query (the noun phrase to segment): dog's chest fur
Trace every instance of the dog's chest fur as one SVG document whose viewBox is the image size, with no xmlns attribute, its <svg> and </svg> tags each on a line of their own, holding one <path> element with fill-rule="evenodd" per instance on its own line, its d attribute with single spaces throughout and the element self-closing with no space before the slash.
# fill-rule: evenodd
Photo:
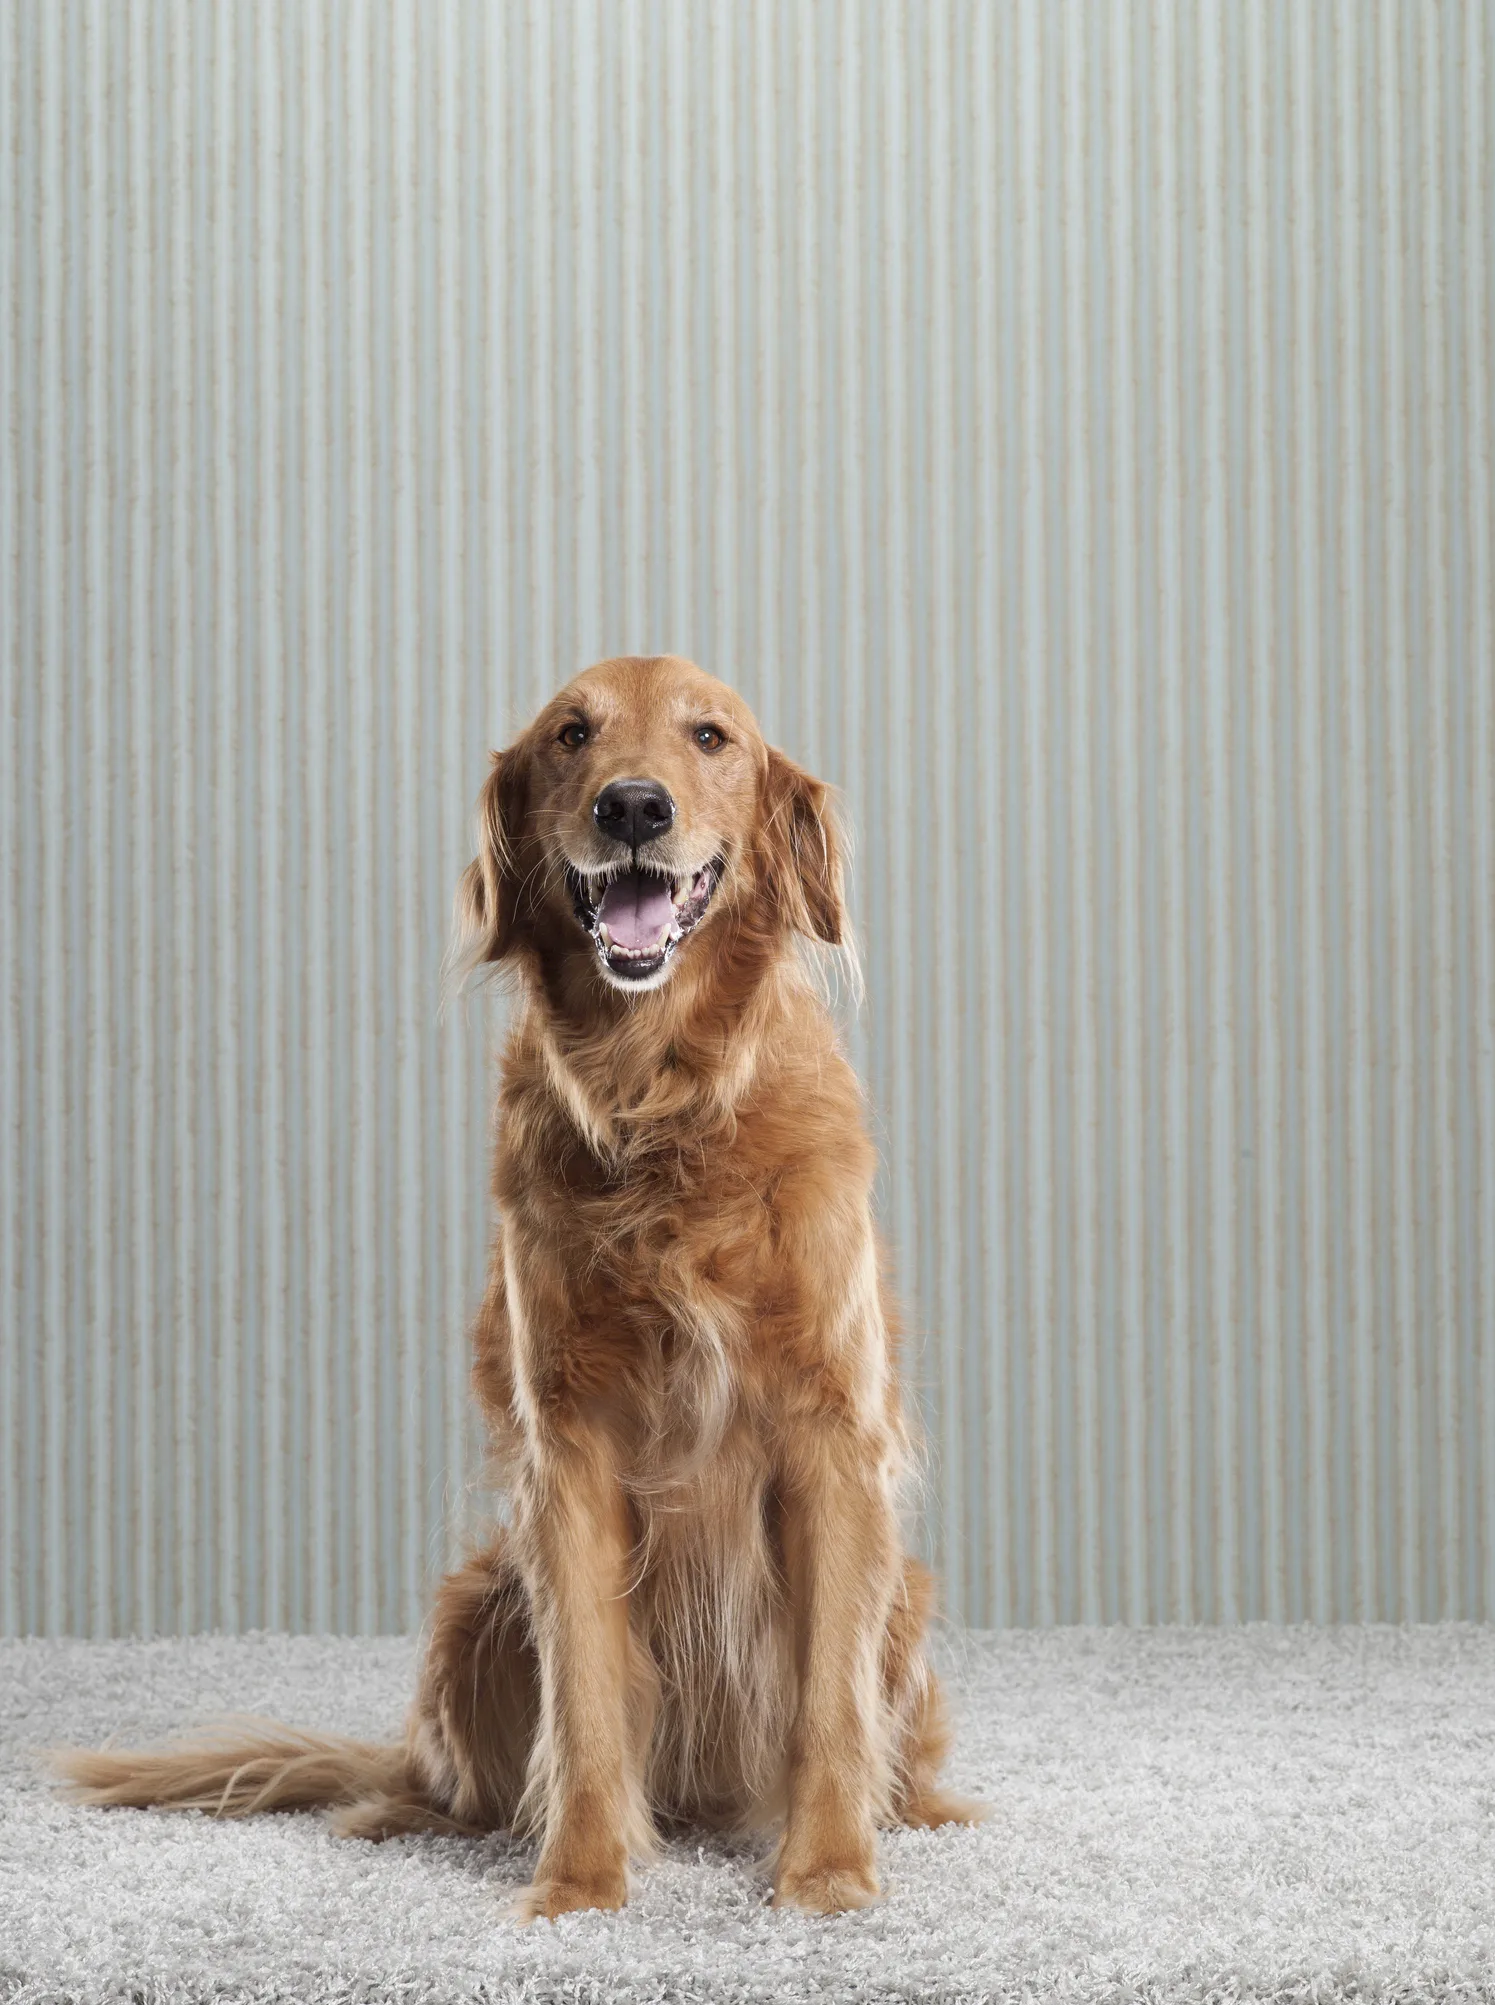
<svg viewBox="0 0 1495 2005">
<path fill-rule="evenodd" d="M 707 1461 L 672 1484 L 645 1479 L 629 1486 L 636 1533 L 630 1600 L 630 1625 L 656 1701 L 670 1709 L 671 1732 L 653 1740 L 649 1793 L 661 1805 L 719 1820 L 773 1812 L 781 1780 L 793 1694 L 792 1638 L 766 1464 L 751 1430 L 733 1418 Z"/>
</svg>

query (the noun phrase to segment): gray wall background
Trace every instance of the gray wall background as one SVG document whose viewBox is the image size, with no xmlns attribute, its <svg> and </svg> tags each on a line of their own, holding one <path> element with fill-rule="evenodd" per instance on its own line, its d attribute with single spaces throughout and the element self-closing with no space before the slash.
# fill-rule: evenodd
<svg viewBox="0 0 1495 2005">
<path fill-rule="evenodd" d="M 844 787 L 860 836 L 855 888 L 869 995 L 851 1036 L 873 1094 L 932 1464 L 924 1527 L 952 1612 L 977 1623 L 1495 1616 L 1495 661 L 1491 472 L 1495 320 L 1495 11 L 1487 4 L 953 4 L 414 4 L 10 0 L 0 36 L 0 1629 L 105 1633 L 261 1625 L 368 1630 L 412 1625 L 475 1474 L 463 1327 L 480 1285 L 485 1227 L 485 1025 L 436 1020 L 438 959 L 484 757 L 565 674 L 605 651 L 677 649 L 738 683 L 776 740 Z"/>
</svg>

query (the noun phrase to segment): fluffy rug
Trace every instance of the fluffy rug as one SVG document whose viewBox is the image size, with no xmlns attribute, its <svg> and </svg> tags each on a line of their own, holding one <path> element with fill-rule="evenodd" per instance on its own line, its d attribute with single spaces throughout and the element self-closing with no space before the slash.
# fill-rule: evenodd
<svg viewBox="0 0 1495 2005">
<path fill-rule="evenodd" d="M 133 1643 L 25 1642 L 0 1646 L 0 1994 L 16 2001 L 400 2001 L 400 2005 L 537 2000 L 1063 1999 L 1068 2000 L 1495 1999 L 1495 1629 L 1460 1625 L 1283 1630 L 1256 1625 L 1230 1631 L 1073 1629 L 945 1640 L 960 1728 L 950 1779 L 994 1806 L 979 1832 L 899 1833 L 884 1840 L 886 1901 L 858 1915 L 822 1922 L 768 1909 L 761 1859 L 751 1850 L 708 1843 L 675 1845 L 643 1873 L 627 1911 L 520 1928 L 498 1918 L 502 1894 L 528 1877 L 533 1852 L 503 1840 L 405 1839 L 381 1847 L 332 1841 L 317 1816 L 283 1815 L 246 1823 L 65 1807 L 37 1774 L 35 1751 L 51 1742 L 149 1738 L 231 1707 L 372 1735 L 396 1729 L 412 1677 L 410 1643 L 262 1635 Z"/>
</svg>

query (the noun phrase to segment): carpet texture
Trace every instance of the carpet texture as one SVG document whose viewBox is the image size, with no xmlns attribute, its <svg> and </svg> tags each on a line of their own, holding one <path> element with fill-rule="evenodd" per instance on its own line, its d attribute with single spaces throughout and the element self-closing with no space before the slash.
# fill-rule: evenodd
<svg viewBox="0 0 1495 2005">
<path fill-rule="evenodd" d="M 1495 1999 L 1495 1627 L 1279 1629 L 1256 1625 L 1230 1631 L 1077 1629 L 944 1640 L 959 1727 L 950 1781 L 987 1798 L 994 1814 L 981 1830 L 893 1834 L 883 1842 L 887 1899 L 864 1913 L 823 1922 L 770 1910 L 756 1852 L 717 1844 L 676 1844 L 642 1873 L 627 1911 L 520 1928 L 497 1917 L 502 1895 L 529 1877 L 533 1850 L 501 1840 L 405 1839 L 381 1846 L 333 1841 L 316 1815 L 283 1815 L 246 1823 L 66 1807 L 38 1776 L 34 1751 L 50 1742 L 153 1738 L 228 1707 L 371 1736 L 396 1730 L 413 1677 L 410 1643 L 258 1635 L 135 1643 L 24 1642 L 0 1647 L 0 1997 L 17 2001 L 359 2001 L 427 2005 L 530 2000 Z"/>
</svg>

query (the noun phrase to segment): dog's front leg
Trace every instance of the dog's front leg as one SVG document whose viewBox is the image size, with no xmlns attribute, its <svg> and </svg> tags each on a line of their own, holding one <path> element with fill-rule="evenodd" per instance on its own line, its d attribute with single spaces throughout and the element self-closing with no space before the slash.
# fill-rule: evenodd
<svg viewBox="0 0 1495 2005">
<path fill-rule="evenodd" d="M 792 1610 L 799 1690 L 791 1751 L 788 1818 L 775 1873 L 775 1903 L 826 1913 L 867 1905 L 879 1892 L 875 1853 L 877 1814 L 888 1787 L 886 1729 L 879 1661 L 896 1579 L 896 1531 L 889 1492 L 890 1446 L 879 1433 L 843 1417 L 822 1418 L 793 1441 L 782 1480 L 784 1558 Z"/>
<path fill-rule="evenodd" d="M 537 1773 L 544 1789 L 542 1849 L 534 1884 L 520 1897 L 519 1910 L 527 1919 L 590 1908 L 616 1909 L 626 1901 L 628 1843 L 647 1844 L 647 1822 L 627 1746 L 628 1586 L 628 1513 L 607 1437 L 597 1434 L 551 1444 L 520 1499 L 522 1548 L 529 1582 L 541 1673 L 542 1724 Z"/>
</svg>

